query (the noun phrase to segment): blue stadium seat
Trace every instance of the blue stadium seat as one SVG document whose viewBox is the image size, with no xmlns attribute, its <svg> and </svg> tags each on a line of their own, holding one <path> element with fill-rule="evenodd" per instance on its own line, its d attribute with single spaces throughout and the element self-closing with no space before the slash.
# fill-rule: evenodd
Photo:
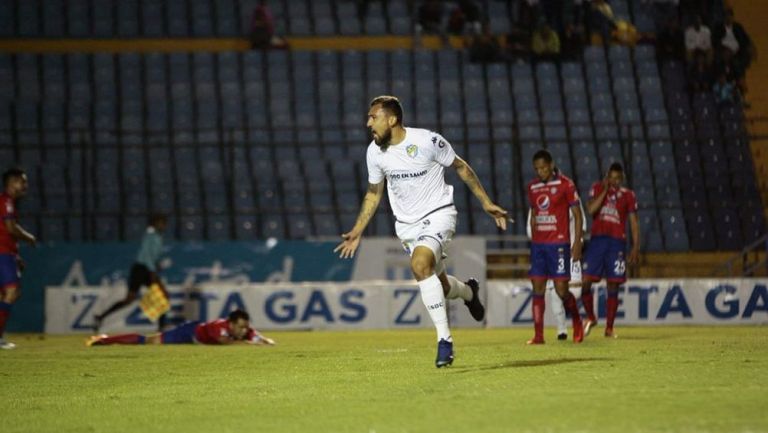
<svg viewBox="0 0 768 433">
<path fill-rule="evenodd" d="M 717 243 L 712 227 L 712 220 L 704 210 L 686 211 L 686 220 L 688 227 L 688 232 L 691 248 L 695 251 L 712 251 L 717 249 Z"/>
<path fill-rule="evenodd" d="M 231 238 L 230 231 L 231 226 L 229 217 L 226 215 L 209 215 L 205 221 L 206 237 L 208 240 L 217 241 L 228 240 Z"/>
<path fill-rule="evenodd" d="M 97 37 L 111 37 L 115 35 L 117 30 L 113 27 L 114 19 L 114 8 L 112 2 L 104 1 L 96 1 L 91 3 L 91 17 L 93 29 L 93 35 Z"/>
<path fill-rule="evenodd" d="M 16 33 L 14 26 L 15 22 L 13 10 L 14 6 L 13 2 L 0 2 L 0 36 L 7 37 L 15 35 Z"/>
<path fill-rule="evenodd" d="M 257 215 L 239 215 L 235 217 L 235 238 L 239 240 L 253 240 L 257 237 L 259 224 Z"/>
<path fill-rule="evenodd" d="M 64 36 L 64 20 L 67 15 L 64 3 L 62 0 L 50 0 L 40 3 L 43 9 L 42 14 L 43 36 L 57 38 Z"/>
<path fill-rule="evenodd" d="M 261 235 L 265 238 L 276 238 L 280 239 L 285 238 L 285 223 L 282 214 L 269 213 L 261 216 Z"/>
<path fill-rule="evenodd" d="M 231 37 L 239 35 L 238 22 L 236 14 L 236 5 L 234 0 L 218 0 L 213 3 L 216 18 L 215 27 L 216 29 L 215 34 L 221 37 Z"/>
<path fill-rule="evenodd" d="M 189 215 L 180 217 L 179 228 L 180 239 L 185 241 L 188 240 L 198 240 L 203 238 L 203 236 L 205 225 L 202 216 L 196 215 Z"/>
<path fill-rule="evenodd" d="M 689 250 L 689 244 L 684 217 L 681 209 L 664 209 L 659 211 L 665 242 L 666 250 L 674 252 L 684 252 Z"/>
<path fill-rule="evenodd" d="M 96 216 L 94 219 L 94 237 L 96 241 L 113 241 L 120 238 L 119 221 L 117 217 L 109 216 Z"/>
<path fill-rule="evenodd" d="M 116 19 L 117 27 L 116 32 L 117 36 L 130 38 L 138 36 L 139 21 L 138 10 L 138 0 L 122 0 L 116 3 Z"/>
<path fill-rule="evenodd" d="M 328 213 L 312 212 L 312 221 L 314 225 L 317 236 L 338 238 L 337 237 L 342 233 L 335 215 L 332 213 Z"/>
</svg>

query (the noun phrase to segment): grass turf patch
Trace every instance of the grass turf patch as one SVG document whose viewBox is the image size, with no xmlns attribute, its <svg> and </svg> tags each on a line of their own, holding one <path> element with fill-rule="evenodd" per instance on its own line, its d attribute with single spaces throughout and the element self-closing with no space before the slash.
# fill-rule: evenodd
<svg viewBox="0 0 768 433">
<path fill-rule="evenodd" d="M 768 327 L 666 327 L 618 328 L 620 339 L 604 339 L 599 328 L 581 345 L 557 341 L 550 329 L 546 346 L 524 346 L 531 329 L 455 330 L 456 361 L 452 367 L 438 370 L 433 366 L 436 346 L 433 331 L 271 332 L 280 344 L 275 347 L 225 346 L 118 346 L 85 348 L 82 337 L 8 336 L 19 345 L 16 350 L 0 352 L 0 432 L 22 432 L 328 432 L 768 432 L 768 374 Z"/>
</svg>

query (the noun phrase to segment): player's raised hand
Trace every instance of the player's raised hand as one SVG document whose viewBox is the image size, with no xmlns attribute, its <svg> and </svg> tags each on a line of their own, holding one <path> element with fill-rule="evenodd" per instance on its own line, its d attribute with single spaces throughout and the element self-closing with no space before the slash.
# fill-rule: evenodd
<svg viewBox="0 0 768 433">
<path fill-rule="evenodd" d="M 359 245 L 361 238 L 361 234 L 354 231 L 354 230 L 347 233 L 341 235 L 344 240 L 334 249 L 334 252 L 340 252 L 340 258 L 353 258 L 355 252 Z"/>
<path fill-rule="evenodd" d="M 484 205 L 483 204 L 483 209 L 494 219 L 497 226 L 503 230 L 506 230 L 507 218 L 507 211 L 504 209 L 493 203 L 489 203 Z"/>
</svg>

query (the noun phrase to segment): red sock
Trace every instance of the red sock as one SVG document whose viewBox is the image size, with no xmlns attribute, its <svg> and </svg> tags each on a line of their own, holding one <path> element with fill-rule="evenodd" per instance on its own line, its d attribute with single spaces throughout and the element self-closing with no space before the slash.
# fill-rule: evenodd
<svg viewBox="0 0 768 433">
<path fill-rule="evenodd" d="M 145 337 L 139 334 L 123 334 L 109 337 L 105 337 L 99 340 L 98 344 L 108 345 L 109 344 L 144 344 L 145 340 Z"/>
<path fill-rule="evenodd" d="M 608 329 L 612 329 L 614 324 L 614 320 L 617 312 L 618 306 L 618 292 L 608 292 L 606 303 L 606 315 L 607 313 L 606 328 Z"/>
<path fill-rule="evenodd" d="M 534 324 L 535 335 L 534 338 L 536 340 L 544 340 L 543 334 L 545 303 L 544 295 L 533 294 L 532 309 Z"/>
<path fill-rule="evenodd" d="M 574 330 L 581 327 L 581 319 L 578 307 L 576 301 L 575 297 L 570 293 L 568 293 L 566 298 L 563 302 L 564 308 L 568 311 L 571 316 Z"/>
<path fill-rule="evenodd" d="M 10 315 L 10 311 L 6 310 L 0 309 L 0 337 L 1 339 L 4 333 L 6 322 Z"/>
<path fill-rule="evenodd" d="M 594 311 L 594 301 L 592 289 L 591 288 L 588 290 L 582 290 L 581 297 L 582 302 L 586 313 L 587 313 L 588 319 L 593 322 L 597 322 L 597 320 Z"/>
</svg>

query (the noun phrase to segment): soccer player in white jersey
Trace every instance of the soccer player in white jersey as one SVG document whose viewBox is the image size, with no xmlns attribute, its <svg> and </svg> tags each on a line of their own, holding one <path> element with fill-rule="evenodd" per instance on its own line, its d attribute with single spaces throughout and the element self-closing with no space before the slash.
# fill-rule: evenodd
<svg viewBox="0 0 768 433">
<path fill-rule="evenodd" d="M 367 148 L 368 188 L 354 227 L 342 236 L 343 240 L 334 250 L 343 258 L 352 258 L 358 247 L 364 230 L 374 214 L 383 193 L 385 178 L 390 202 L 396 221 L 395 230 L 405 250 L 411 257 L 411 268 L 420 289 L 422 299 L 437 330 L 438 347 L 436 365 L 439 369 L 453 362 L 453 342 L 448 323 L 446 299 L 463 299 L 474 319 L 480 321 L 484 318 L 485 310 L 478 296 L 479 287 L 476 280 L 471 279 L 465 283 L 446 273 L 444 261 L 447 246 L 455 232 L 457 213 L 453 200 L 453 187 L 445 183 L 444 168 L 452 167 L 480 201 L 484 209 L 502 230 L 506 230 L 507 212 L 492 202 L 471 167 L 453 151 L 451 144 L 439 134 L 423 129 L 404 127 L 402 106 L 395 96 L 380 96 L 372 100 L 366 123 L 374 138 Z"/>
<path fill-rule="evenodd" d="M 567 340 L 568 337 L 565 310 L 561 300 L 555 289 L 554 282 L 550 279 L 546 285 L 549 296 L 549 301 L 552 313 L 556 321 L 557 327 L 557 340 Z M 582 267 L 580 261 L 571 258 L 570 269 L 571 277 L 569 283 L 569 288 L 580 288 L 582 284 Z M 575 220 L 572 212 L 569 212 L 570 233 L 576 233 L 574 226 Z M 531 213 L 529 208 L 527 223 L 527 236 L 531 239 Z M 582 233 L 587 230 L 586 219 L 582 218 Z M 584 210 L 581 202 L 579 205 L 584 215 Z"/>
</svg>

